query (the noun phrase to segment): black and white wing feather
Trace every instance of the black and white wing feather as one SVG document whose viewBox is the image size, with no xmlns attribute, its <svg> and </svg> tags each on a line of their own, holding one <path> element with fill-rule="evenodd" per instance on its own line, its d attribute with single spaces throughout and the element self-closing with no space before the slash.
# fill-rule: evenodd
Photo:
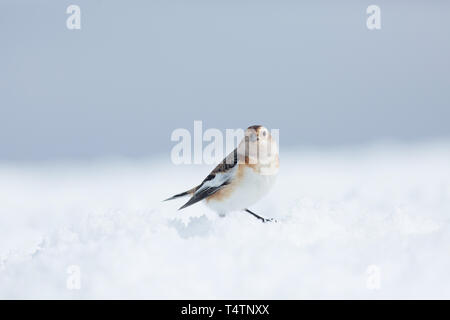
<svg viewBox="0 0 450 320">
<path fill-rule="evenodd" d="M 203 181 L 196 189 L 193 195 L 186 204 L 179 208 L 179 210 L 183 209 L 200 201 L 212 195 L 221 189 L 228 184 L 234 176 L 238 161 L 237 150 L 235 150 L 227 156 Z"/>
</svg>

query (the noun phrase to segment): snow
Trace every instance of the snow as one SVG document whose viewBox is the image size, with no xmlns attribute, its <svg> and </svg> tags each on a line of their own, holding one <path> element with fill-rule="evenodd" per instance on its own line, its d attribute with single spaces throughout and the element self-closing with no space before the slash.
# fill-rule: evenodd
<svg viewBox="0 0 450 320">
<path fill-rule="evenodd" d="M 260 202 L 250 209 L 263 216 L 276 218 L 278 223 L 262 223 L 248 214 L 237 212 L 221 219 L 201 203 L 177 212 L 185 199 L 161 202 L 166 198 L 191 187 L 202 180 L 213 166 L 174 166 L 167 157 L 136 160 L 125 159 L 33 164 L 0 164 L 0 298 L 50 298 L 71 299 L 86 298 L 285 299 L 324 298 L 450 298 L 450 143 L 441 142 L 409 145 L 396 144 L 324 150 L 283 151 L 280 156 L 280 173 L 274 189 Z M 80 289 L 72 289 L 67 284 L 73 266 L 80 269 Z"/>
</svg>

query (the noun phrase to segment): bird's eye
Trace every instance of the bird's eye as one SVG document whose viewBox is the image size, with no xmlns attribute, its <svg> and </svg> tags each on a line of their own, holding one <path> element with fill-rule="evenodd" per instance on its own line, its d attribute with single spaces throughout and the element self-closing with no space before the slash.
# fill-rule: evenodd
<svg viewBox="0 0 450 320">
<path fill-rule="evenodd" d="M 265 137 L 267 133 L 265 132 L 267 131 L 263 131 L 263 136 Z"/>
</svg>

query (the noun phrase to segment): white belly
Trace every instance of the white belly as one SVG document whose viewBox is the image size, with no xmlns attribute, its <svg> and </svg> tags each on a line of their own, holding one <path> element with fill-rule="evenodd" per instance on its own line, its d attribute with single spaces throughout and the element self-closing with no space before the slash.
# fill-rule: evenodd
<svg viewBox="0 0 450 320">
<path fill-rule="evenodd" d="M 275 183 L 276 175 L 262 175 L 257 173 L 252 169 L 247 167 L 244 170 L 243 178 L 239 180 L 239 183 L 229 185 L 232 191 L 228 197 L 219 200 L 211 199 L 206 201 L 206 205 L 221 215 L 231 211 L 242 210 L 249 207 L 265 196 Z"/>
</svg>

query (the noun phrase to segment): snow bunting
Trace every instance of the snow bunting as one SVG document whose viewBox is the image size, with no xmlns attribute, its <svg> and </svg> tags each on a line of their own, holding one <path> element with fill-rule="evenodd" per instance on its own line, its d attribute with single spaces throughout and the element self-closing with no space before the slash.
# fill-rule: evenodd
<svg viewBox="0 0 450 320">
<path fill-rule="evenodd" d="M 202 200 L 205 200 L 206 205 L 219 214 L 220 217 L 231 211 L 244 210 L 264 222 L 272 220 L 266 219 L 256 214 L 248 209 L 249 206 L 254 204 L 268 192 L 274 184 L 279 167 L 278 148 L 276 142 L 265 127 L 259 125 L 255 125 L 248 128 L 245 132 L 244 138 L 236 149 L 232 152 L 203 180 L 201 184 L 187 191 L 177 194 L 165 200 L 170 200 L 186 196 L 191 196 L 188 202 L 182 206 L 179 210 L 185 208 Z"/>
</svg>

